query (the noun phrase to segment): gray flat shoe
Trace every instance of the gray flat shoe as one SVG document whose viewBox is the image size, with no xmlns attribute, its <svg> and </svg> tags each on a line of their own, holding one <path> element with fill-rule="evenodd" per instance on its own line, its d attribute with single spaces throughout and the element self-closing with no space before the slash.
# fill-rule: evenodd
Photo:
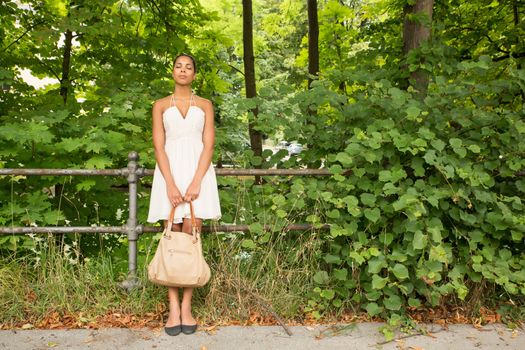
<svg viewBox="0 0 525 350">
<path fill-rule="evenodd" d="M 176 336 L 180 334 L 182 330 L 182 326 L 180 325 L 175 325 L 177 326 L 167 327 L 164 328 L 166 333 L 171 336 Z"/>
<path fill-rule="evenodd" d="M 185 334 L 189 334 L 187 335 L 194 333 L 197 329 L 197 324 L 193 325 L 186 325 L 182 324 L 181 327 L 181 331 Z"/>
</svg>

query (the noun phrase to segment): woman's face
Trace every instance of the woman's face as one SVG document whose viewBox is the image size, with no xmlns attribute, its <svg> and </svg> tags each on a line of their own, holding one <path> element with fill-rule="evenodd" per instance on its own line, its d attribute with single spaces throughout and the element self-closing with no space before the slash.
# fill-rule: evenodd
<svg viewBox="0 0 525 350">
<path fill-rule="evenodd" d="M 195 74 L 193 62 L 189 57 L 185 56 L 180 56 L 175 62 L 173 73 L 173 77 L 175 81 L 178 85 L 191 85 L 191 84 L 195 78 Z"/>
</svg>

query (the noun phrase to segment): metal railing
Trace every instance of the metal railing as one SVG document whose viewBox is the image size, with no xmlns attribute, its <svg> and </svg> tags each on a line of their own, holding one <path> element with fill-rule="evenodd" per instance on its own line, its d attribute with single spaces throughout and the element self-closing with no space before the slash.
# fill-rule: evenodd
<svg viewBox="0 0 525 350">
<path fill-rule="evenodd" d="M 128 154 L 128 164 L 126 168 L 116 169 L 0 169 L 0 175 L 25 175 L 48 176 L 125 176 L 128 182 L 129 202 L 129 210 L 126 224 L 121 226 L 101 226 L 95 227 L 91 226 L 63 227 L 56 226 L 40 227 L 0 227 L 0 235 L 13 234 L 48 233 L 54 234 L 65 233 L 126 233 L 128 241 L 128 278 L 121 283 L 122 287 L 129 290 L 135 287 L 138 282 L 136 277 L 137 263 L 137 242 L 140 234 L 147 232 L 162 232 L 162 226 L 145 226 L 138 224 L 137 215 L 137 183 L 141 177 L 153 175 L 154 170 L 141 167 L 138 163 L 139 157 L 137 152 L 133 151 Z M 326 169 L 235 169 L 215 168 L 216 176 L 329 176 L 332 174 Z M 202 232 L 222 232 L 249 231 L 249 225 L 215 225 L 202 227 Z M 307 230 L 315 227 L 310 224 L 290 224 L 283 229 L 287 231 L 298 230 Z M 330 226 L 325 224 L 316 228 L 326 229 Z M 269 225 L 265 225 L 264 230 L 269 229 Z"/>
</svg>

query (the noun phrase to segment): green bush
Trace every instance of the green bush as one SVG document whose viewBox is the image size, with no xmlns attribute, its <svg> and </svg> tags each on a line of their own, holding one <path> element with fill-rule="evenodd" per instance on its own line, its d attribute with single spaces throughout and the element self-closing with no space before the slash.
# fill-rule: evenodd
<svg viewBox="0 0 525 350">
<path fill-rule="evenodd" d="M 315 219 L 332 223 L 330 234 L 325 237 L 327 247 L 320 254 L 325 264 L 313 277 L 317 285 L 310 298 L 311 310 L 338 309 L 349 299 L 373 316 L 401 313 L 408 307 L 445 305 L 450 300 L 467 301 L 472 295 L 473 286 L 487 283 L 495 286 L 502 299 L 525 296 L 525 221 L 522 201 L 525 183 L 519 172 L 525 167 L 524 150 L 523 89 L 525 85 L 525 70 L 506 67 L 482 57 L 476 61 L 459 63 L 446 67 L 449 72 L 432 78 L 425 98 L 411 89 L 401 90 L 394 78 L 380 78 L 384 72 L 365 73 L 357 71 L 334 72 L 297 100 L 303 104 L 313 104 L 317 112 L 304 125 L 294 125 L 289 135 L 299 136 L 309 147 L 301 157 L 304 164 L 317 165 L 321 159 L 334 175 L 330 180 L 316 180 L 307 196 L 319 198 L 324 208 L 324 218 Z M 354 83 L 344 92 L 338 89 L 341 79 Z M 496 78 L 491 72 L 503 70 L 507 73 Z M 351 169 L 351 175 L 343 175 L 344 169 Z"/>
</svg>

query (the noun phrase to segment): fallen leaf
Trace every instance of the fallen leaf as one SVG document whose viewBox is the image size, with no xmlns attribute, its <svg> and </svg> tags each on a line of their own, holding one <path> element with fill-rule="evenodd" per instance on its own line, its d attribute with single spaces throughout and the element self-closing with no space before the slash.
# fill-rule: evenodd
<svg viewBox="0 0 525 350">
<path fill-rule="evenodd" d="M 48 342 L 47 345 L 49 347 L 54 347 L 58 346 L 58 343 L 54 342 Z"/>
<path fill-rule="evenodd" d="M 31 324 L 29 323 L 24 324 L 21 328 L 27 330 L 27 329 L 31 329 L 35 327 Z"/>
<path fill-rule="evenodd" d="M 400 350 L 404 350 L 405 348 L 405 346 L 406 342 L 404 340 L 400 339 L 396 339 L 395 342 L 397 343 L 396 348 Z"/>
<path fill-rule="evenodd" d="M 477 328 L 478 331 L 485 332 L 490 332 L 493 330 L 481 328 L 483 326 L 479 326 L 481 327 Z"/>
<path fill-rule="evenodd" d="M 421 278 L 425 283 L 429 285 L 433 285 L 435 281 L 432 279 L 427 278 L 426 276 L 422 276 Z"/>
<path fill-rule="evenodd" d="M 209 332 L 213 331 L 217 328 L 217 324 L 204 328 L 204 331 Z"/>
<path fill-rule="evenodd" d="M 446 320 L 447 319 L 439 319 L 434 322 L 437 324 L 443 326 L 447 323 Z"/>
<path fill-rule="evenodd" d="M 207 350 L 207 347 L 203 345 L 204 346 L 201 346 L 200 350 Z"/>
</svg>

